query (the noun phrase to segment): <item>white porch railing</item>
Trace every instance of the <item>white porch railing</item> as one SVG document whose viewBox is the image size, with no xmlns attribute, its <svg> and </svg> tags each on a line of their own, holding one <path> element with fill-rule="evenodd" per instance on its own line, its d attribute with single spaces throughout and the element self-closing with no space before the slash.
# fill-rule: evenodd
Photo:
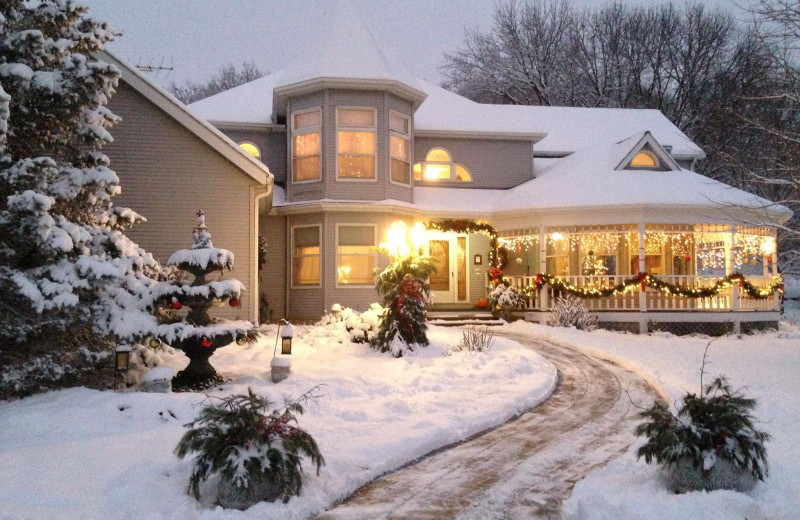
<svg viewBox="0 0 800 520">
<path fill-rule="evenodd" d="M 597 311 L 736 311 L 779 310 L 780 302 L 778 293 L 763 299 L 752 298 L 739 288 L 738 283 L 710 297 L 692 298 L 669 294 L 649 288 L 643 294 L 639 289 L 618 295 L 598 298 L 583 298 L 584 302 L 588 308 Z M 631 275 L 616 275 L 612 276 L 565 276 L 560 279 L 578 288 L 606 288 L 616 286 L 631 278 Z M 686 275 L 658 275 L 656 278 L 667 283 L 687 288 L 701 288 L 714 286 L 721 278 L 717 277 L 702 277 Z M 533 294 L 526 301 L 525 310 L 547 311 L 560 291 L 547 283 L 542 289 Z M 535 284 L 536 276 L 513 277 L 513 285 L 519 289 Z M 757 287 L 768 287 L 772 282 L 772 277 L 747 277 L 748 281 Z"/>
</svg>

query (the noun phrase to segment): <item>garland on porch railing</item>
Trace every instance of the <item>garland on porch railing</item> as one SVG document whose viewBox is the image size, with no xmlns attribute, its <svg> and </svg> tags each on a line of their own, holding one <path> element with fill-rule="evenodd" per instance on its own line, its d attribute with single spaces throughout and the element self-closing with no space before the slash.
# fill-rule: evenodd
<svg viewBox="0 0 800 520">
<path fill-rule="evenodd" d="M 498 255 L 498 236 L 496 231 L 491 225 L 483 223 L 477 223 L 471 220 L 457 219 L 458 220 L 429 221 L 425 223 L 426 229 L 443 232 L 452 232 L 468 234 L 473 233 L 479 233 L 489 237 L 490 241 L 489 253 L 489 267 L 497 267 Z"/>
<path fill-rule="evenodd" d="M 724 277 L 709 287 L 694 288 L 677 285 L 664 281 L 646 273 L 641 274 L 624 280 L 615 286 L 605 287 L 578 287 L 560 278 L 547 274 L 538 274 L 533 284 L 522 289 L 523 295 L 530 297 L 544 285 L 548 284 L 559 290 L 584 298 L 598 298 L 619 295 L 634 291 L 638 288 L 642 290 L 649 287 L 668 295 L 674 295 L 689 298 L 705 298 L 717 295 L 734 284 L 738 284 L 741 289 L 750 297 L 754 299 L 765 299 L 772 296 L 777 292 L 783 293 L 784 289 L 783 281 L 780 276 L 775 276 L 768 287 L 759 288 L 747 281 L 742 273 L 735 273 Z"/>
</svg>

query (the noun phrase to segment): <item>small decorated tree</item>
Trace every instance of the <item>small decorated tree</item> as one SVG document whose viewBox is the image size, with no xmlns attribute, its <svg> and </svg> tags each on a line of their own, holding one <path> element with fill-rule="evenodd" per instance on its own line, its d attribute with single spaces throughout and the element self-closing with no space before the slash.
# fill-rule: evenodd
<svg viewBox="0 0 800 520">
<path fill-rule="evenodd" d="M 220 306 L 226 303 L 235 308 L 240 305 L 240 295 L 244 287 L 237 279 L 208 281 L 206 277 L 213 273 L 232 269 L 234 257 L 230 251 L 213 247 L 210 234 L 205 225 L 204 211 L 197 212 L 198 221 L 193 233 L 194 241 L 192 248 L 177 251 L 168 259 L 168 264 L 188 273 L 194 278 L 191 282 L 171 280 L 159 283 L 153 289 L 156 310 L 166 307 L 176 310 L 189 308 L 188 314 L 174 322 L 158 326 L 158 339 L 183 352 L 190 360 L 190 364 L 173 379 L 173 387 L 177 389 L 201 389 L 214 384 L 222 380 L 208 360 L 218 348 L 226 346 L 235 341 L 240 345 L 255 338 L 254 326 L 250 321 L 236 321 L 213 319 L 208 312 L 212 306 Z"/>
<path fill-rule="evenodd" d="M 389 253 L 393 260 L 390 266 L 380 273 L 376 282 L 376 288 L 383 297 L 385 313 L 378 332 L 371 342 L 372 347 L 383 352 L 391 351 L 394 356 L 400 357 L 405 350 L 412 350 L 416 346 L 426 346 L 430 343 L 427 338 L 427 327 L 425 323 L 425 307 L 431 300 L 429 280 L 431 275 L 436 269 L 430 257 L 418 255 L 419 247 L 410 239 L 415 233 L 407 233 L 404 222 L 392 224 L 399 229 L 394 234 L 400 236 L 400 246 L 383 245 L 383 249 Z"/>
</svg>

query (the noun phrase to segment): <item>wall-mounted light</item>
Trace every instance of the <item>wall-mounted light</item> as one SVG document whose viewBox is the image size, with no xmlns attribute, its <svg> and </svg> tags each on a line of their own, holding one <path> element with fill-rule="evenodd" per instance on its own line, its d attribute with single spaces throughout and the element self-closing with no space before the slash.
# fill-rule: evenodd
<svg viewBox="0 0 800 520">
<path fill-rule="evenodd" d="M 482 255 L 480 254 L 475 254 L 474 257 L 474 264 L 477 265 L 482 265 Z"/>
</svg>

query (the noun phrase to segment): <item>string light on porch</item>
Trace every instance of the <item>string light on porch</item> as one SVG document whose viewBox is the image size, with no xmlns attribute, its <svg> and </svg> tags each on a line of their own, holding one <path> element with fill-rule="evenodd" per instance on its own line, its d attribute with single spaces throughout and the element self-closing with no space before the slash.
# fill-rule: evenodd
<svg viewBox="0 0 800 520">
<path fill-rule="evenodd" d="M 516 253 L 538 247 L 539 241 L 539 235 L 524 235 L 526 236 L 506 237 L 498 237 L 498 245 Z"/>
</svg>

